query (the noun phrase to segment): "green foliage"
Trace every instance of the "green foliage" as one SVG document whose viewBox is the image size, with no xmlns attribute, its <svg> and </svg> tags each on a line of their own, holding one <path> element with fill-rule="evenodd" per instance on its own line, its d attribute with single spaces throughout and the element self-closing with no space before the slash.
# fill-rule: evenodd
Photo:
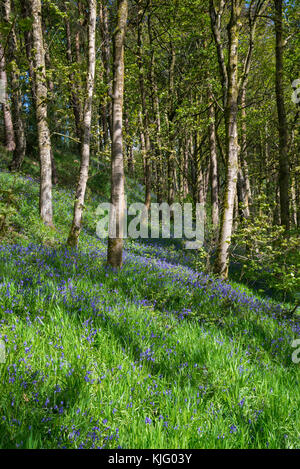
<svg viewBox="0 0 300 469">
<path fill-rule="evenodd" d="M 19 195 L 19 210 L 13 220 L 24 234 L 24 246 L 0 247 L 0 339 L 5 341 L 7 355 L 6 362 L 0 365 L 0 448 L 125 448 L 299 448 L 299 366 L 291 361 L 294 322 L 284 318 L 279 321 L 271 314 L 275 306 L 271 301 L 269 313 L 263 312 L 255 297 L 241 285 L 215 284 L 204 275 L 201 289 L 194 285 L 198 274 L 183 263 L 188 261 L 184 251 L 173 246 L 148 245 L 131 241 L 127 246 L 127 258 L 123 269 L 117 274 L 105 265 L 105 244 L 89 233 L 97 201 L 87 200 L 85 225 L 78 250 L 71 250 L 63 246 L 71 220 L 73 201 L 73 193 L 61 188 L 54 190 L 55 236 L 56 248 L 41 245 L 44 235 L 38 212 L 38 184 L 30 179 L 0 173 L 0 186 L 13 187 Z M 244 292 L 252 302 L 240 304 L 233 294 L 238 294 L 241 300 Z"/>
<path fill-rule="evenodd" d="M 10 230 L 13 217 L 16 215 L 18 207 L 18 200 L 12 187 L 5 189 L 0 187 L 0 239 L 7 235 L 8 231 Z"/>
<path fill-rule="evenodd" d="M 299 269 L 300 265 L 299 236 L 299 232 L 291 232 L 287 237 L 283 227 L 271 224 L 269 206 L 266 202 L 263 196 L 260 205 L 261 211 L 259 215 L 243 221 L 233 236 L 232 257 L 243 265 L 239 279 L 254 284 L 261 285 L 261 293 L 268 289 L 273 289 L 278 292 L 281 298 L 285 300 L 294 298 L 295 293 L 300 290 L 300 284 Z"/>
<path fill-rule="evenodd" d="M 291 341 L 298 328 L 298 317 L 285 317 L 286 309 L 296 313 L 296 308 L 258 299 L 249 287 L 288 301 L 299 300 L 299 243 L 296 230 L 288 234 L 273 224 L 278 203 L 278 124 L 274 80 L 275 69 L 274 32 L 272 3 L 258 21 L 246 97 L 247 146 L 242 145 L 240 111 L 238 117 L 239 143 L 247 161 L 253 199 L 251 209 L 260 215 L 240 224 L 233 237 L 232 258 L 238 265 L 239 279 L 248 285 L 225 283 L 208 275 L 214 255 L 216 233 L 210 223 L 209 190 L 207 197 L 206 247 L 192 253 L 183 249 L 183 240 L 125 240 L 126 263 L 118 275 L 105 266 L 107 244 L 95 237 L 97 204 L 110 198 L 111 130 L 109 133 L 113 76 L 113 55 L 112 44 L 117 2 L 98 2 L 96 76 L 93 104 L 89 177 L 84 207 L 83 227 L 77 251 L 65 247 L 73 214 L 74 192 L 80 169 L 79 134 L 75 126 L 76 113 L 84 110 L 88 49 L 88 2 L 43 0 L 43 42 L 45 46 L 48 119 L 59 185 L 53 189 L 54 229 L 45 226 L 40 220 L 38 207 L 40 167 L 38 161 L 37 128 L 33 82 L 30 78 L 30 62 L 35 53 L 31 43 L 32 19 L 24 1 L 13 1 L 11 21 L 0 20 L 0 33 L 6 61 L 7 89 L 16 131 L 12 72 L 20 75 L 21 116 L 26 124 L 27 153 L 22 169 L 26 177 L 0 172 L 0 339 L 6 342 L 8 362 L 0 366 L 0 448 L 114 447 L 133 448 L 295 448 L 299 447 L 299 369 L 291 359 Z M 160 165 L 163 199 L 168 195 L 169 161 L 175 160 L 174 188 L 182 200 L 184 181 L 189 187 L 184 201 L 194 203 L 209 174 L 208 84 L 212 90 L 217 136 L 219 197 L 222 201 L 226 168 L 226 133 L 219 66 L 210 23 L 208 0 L 154 1 L 130 2 L 125 52 L 124 141 L 125 169 L 132 149 L 135 162 L 133 177 L 126 180 L 127 203 L 144 202 L 144 156 L 141 143 L 141 99 L 137 52 L 137 9 L 141 7 L 142 70 L 151 147 L 152 190 L 158 192 Z M 296 225 L 299 133 L 296 127 L 298 107 L 291 99 L 291 82 L 298 78 L 299 46 L 297 2 L 286 2 L 284 17 L 284 97 L 288 122 L 292 207 L 291 219 Z M 244 2 L 239 43 L 239 73 L 241 77 L 249 47 L 248 9 L 261 1 Z M 225 63 L 228 57 L 226 28 L 230 17 L 230 1 L 226 5 L 220 23 Z M 6 170 L 13 155 L 1 149 L 0 167 Z M 265 192 L 273 207 L 255 195 Z M 16 33 L 15 51 L 11 50 L 9 37 Z M 3 118 L 0 122 L 1 142 L 5 142 Z M 160 131 L 157 123 L 156 96 L 158 100 Z M 70 29 L 70 49 L 67 45 L 67 25 Z M 172 73 L 172 51 L 177 55 Z"/>
<path fill-rule="evenodd" d="M 197 253 L 194 259 L 195 259 L 193 263 L 193 268 L 198 272 L 205 272 L 208 270 L 209 266 L 209 258 L 210 256 L 208 251 L 203 247 L 201 247 L 201 248 L 197 250 Z"/>
</svg>

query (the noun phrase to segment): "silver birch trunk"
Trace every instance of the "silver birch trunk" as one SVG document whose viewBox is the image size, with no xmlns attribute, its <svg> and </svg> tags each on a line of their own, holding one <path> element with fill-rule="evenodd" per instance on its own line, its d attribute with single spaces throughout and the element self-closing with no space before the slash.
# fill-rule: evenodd
<svg viewBox="0 0 300 469">
<path fill-rule="evenodd" d="M 41 0 L 30 0 L 31 12 L 33 19 L 32 33 L 33 45 L 33 56 L 35 71 L 35 89 L 36 101 L 35 99 L 37 124 L 38 142 L 40 162 L 40 215 L 45 224 L 51 226 L 53 225 L 52 218 L 53 214 L 52 203 L 52 176 L 51 149 L 50 134 L 47 119 L 47 89 L 45 59 L 45 52 L 43 43 L 42 22 Z"/>
<path fill-rule="evenodd" d="M 86 94 L 82 128 L 81 159 L 80 172 L 75 197 L 73 221 L 68 239 L 68 245 L 75 247 L 77 246 L 82 224 L 82 220 L 86 190 L 89 172 L 90 150 L 92 111 L 93 98 L 95 78 L 96 54 L 96 43 L 95 39 L 96 33 L 96 26 L 97 4 L 96 0 L 89 0 L 89 22 L 88 35 L 89 39 L 88 64 L 88 74 L 86 84 Z"/>
<path fill-rule="evenodd" d="M 222 213 L 219 240 L 215 265 L 215 271 L 221 278 L 228 278 L 229 250 L 231 241 L 233 222 L 234 205 L 236 193 L 238 169 L 238 159 L 239 151 L 237 122 L 239 89 L 238 80 L 238 46 L 241 10 L 242 0 L 232 0 L 231 5 L 231 16 L 228 28 L 229 49 L 228 68 L 228 85 L 226 99 L 225 116 L 226 138 L 226 178 L 225 189 L 223 199 L 223 209 Z"/>
</svg>

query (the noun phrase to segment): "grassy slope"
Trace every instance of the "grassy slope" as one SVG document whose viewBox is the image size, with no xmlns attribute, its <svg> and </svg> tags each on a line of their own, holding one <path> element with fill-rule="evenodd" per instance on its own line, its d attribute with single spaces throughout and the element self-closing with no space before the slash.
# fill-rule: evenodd
<svg viewBox="0 0 300 469">
<path fill-rule="evenodd" d="M 66 189 L 56 189 L 54 193 L 56 232 L 42 226 L 38 218 L 38 185 L 30 179 L 0 173 L 0 186 L 11 187 L 18 193 L 18 213 L 12 218 L 15 231 L 10 233 L 10 242 L 0 245 L 0 337 L 6 342 L 7 360 L 0 367 L 0 447 L 45 448 L 68 447 L 172 448 L 295 448 L 299 446 L 299 365 L 293 364 L 291 341 L 299 336 L 299 326 L 281 315 L 281 307 L 255 297 L 242 286 L 223 284 L 191 269 L 185 252 L 171 248 L 127 242 L 126 264 L 118 276 L 105 266 L 105 245 L 95 237 L 94 211 L 101 197 L 89 195 L 85 216 L 85 226 L 78 251 L 68 250 L 64 245 L 72 215 L 72 192 Z M 131 188 L 131 193 L 136 193 L 139 188 Z"/>
</svg>

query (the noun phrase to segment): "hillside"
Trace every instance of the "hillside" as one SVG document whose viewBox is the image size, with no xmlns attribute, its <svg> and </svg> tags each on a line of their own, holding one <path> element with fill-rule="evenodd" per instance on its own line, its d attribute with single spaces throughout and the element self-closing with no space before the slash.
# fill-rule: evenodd
<svg viewBox="0 0 300 469">
<path fill-rule="evenodd" d="M 11 210 L 5 235 L 0 243 L 0 337 L 6 346 L 6 362 L 0 365 L 0 448 L 299 448 L 300 418 L 299 365 L 292 362 L 292 341 L 300 336 L 299 320 L 286 315 L 286 306 L 256 296 L 244 286 L 214 279 L 196 270 L 195 258 L 171 243 L 165 245 L 126 241 L 124 268 L 117 274 L 106 265 L 106 245 L 95 236 L 95 210 L 100 200 L 105 200 L 106 194 L 87 196 L 84 219 L 85 223 L 78 250 L 68 249 L 65 243 L 72 216 L 73 195 L 70 190 L 59 186 L 54 189 L 54 222 L 56 230 L 43 226 L 38 217 L 38 184 L 33 178 L 0 172 L 0 186 L 5 189 Z M 138 198 L 138 186 L 130 183 L 129 192 Z"/>
</svg>

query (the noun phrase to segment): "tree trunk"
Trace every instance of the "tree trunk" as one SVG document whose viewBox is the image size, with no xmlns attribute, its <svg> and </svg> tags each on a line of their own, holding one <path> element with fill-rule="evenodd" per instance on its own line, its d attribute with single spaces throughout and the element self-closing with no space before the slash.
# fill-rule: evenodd
<svg viewBox="0 0 300 469">
<path fill-rule="evenodd" d="M 224 108 L 226 105 L 227 94 L 228 84 L 228 74 L 223 50 L 222 41 L 221 21 L 225 6 L 226 0 L 219 0 L 218 10 L 217 11 L 214 4 L 214 0 L 210 0 L 209 10 L 211 23 L 211 27 L 213 34 L 217 50 L 217 54 L 220 74 L 222 84 L 223 102 Z"/>
<path fill-rule="evenodd" d="M 151 162 L 150 153 L 151 147 L 149 129 L 149 118 L 146 100 L 146 97 L 144 81 L 143 63 L 142 48 L 142 20 L 140 15 L 143 11 L 139 10 L 138 19 L 138 56 L 137 58 L 139 74 L 139 80 L 141 100 L 142 110 L 142 116 L 143 132 L 145 140 L 144 153 L 143 158 L 144 156 L 145 184 L 145 205 L 149 210 L 151 203 L 151 195 L 152 181 Z"/>
<path fill-rule="evenodd" d="M 241 118 L 242 122 L 241 129 L 241 150 L 239 156 L 238 184 L 237 187 L 238 191 L 239 207 L 241 217 L 245 218 L 249 218 L 250 214 L 251 194 L 251 190 L 248 169 L 247 159 L 248 155 L 247 142 L 246 102 L 246 92 L 249 76 L 254 46 L 257 22 L 259 17 L 264 13 L 268 5 L 268 1 L 262 0 L 258 0 L 255 2 L 251 2 L 247 7 L 247 14 L 249 22 L 249 40 L 248 49 L 244 63 L 243 71 L 239 83 L 239 87 L 241 106 Z M 241 203 L 243 207 L 241 210 Z"/>
<path fill-rule="evenodd" d="M 127 112 L 125 114 L 125 122 L 126 142 L 126 157 L 127 169 L 128 173 L 132 178 L 134 175 L 134 168 L 133 149 L 133 145 L 132 138 L 130 134 L 129 119 Z"/>
<path fill-rule="evenodd" d="M 45 57 L 46 70 L 48 71 L 49 76 L 47 80 L 48 98 L 49 104 L 48 108 L 48 112 L 51 116 L 51 122 L 55 124 L 57 122 L 57 118 L 55 110 L 55 107 L 52 106 L 52 102 L 54 98 L 54 83 L 52 77 L 52 73 L 49 73 L 51 69 L 51 61 L 48 47 L 47 43 L 45 39 L 46 28 L 45 24 L 42 24 L 44 41 Z M 58 177 L 55 160 L 54 153 L 51 145 L 51 155 L 52 177 L 52 181 L 53 185 L 58 185 Z M 51 126 L 49 126 L 50 130 L 51 133 Z M 55 125 L 53 128 L 55 129 Z"/>
<path fill-rule="evenodd" d="M 4 123 L 5 135 L 5 144 L 7 151 L 14 151 L 16 146 L 15 141 L 15 137 L 12 118 L 10 105 L 7 90 L 7 77 L 6 68 L 5 53 L 4 48 L 2 45 L 3 40 L 0 35 L 0 78 L 4 92 L 2 93 L 4 98 L 3 102 L 2 102 Z"/>
<path fill-rule="evenodd" d="M 191 138 L 192 137 L 188 136 L 185 141 L 184 158 L 184 169 L 183 188 L 183 195 L 184 199 L 188 196 L 189 192 L 189 159 L 190 151 L 191 143 L 190 145 Z"/>
<path fill-rule="evenodd" d="M 134 156 L 133 151 L 133 147 L 132 142 L 128 147 L 128 171 L 131 177 L 134 178 L 135 168 Z"/>
<path fill-rule="evenodd" d="M 96 43 L 95 39 L 96 33 L 96 24 L 97 4 L 96 0 L 90 0 L 89 5 L 89 21 L 88 42 L 89 46 L 88 59 L 88 74 L 86 84 L 86 96 L 84 108 L 84 113 L 82 129 L 81 158 L 80 172 L 76 192 L 74 207 L 74 213 L 73 220 L 68 240 L 68 244 L 73 247 L 77 246 L 82 224 L 82 218 L 89 170 L 91 129 L 93 96 L 94 91 L 96 56 Z"/>
<path fill-rule="evenodd" d="M 236 194 L 236 190 L 238 169 L 238 155 L 239 151 L 237 122 L 239 89 L 238 82 L 238 46 L 241 8 L 242 0 L 232 0 L 231 5 L 231 13 L 230 22 L 228 26 L 229 52 L 228 63 L 228 86 L 226 98 L 225 117 L 226 139 L 226 178 L 221 221 L 219 240 L 215 265 L 215 272 L 224 279 L 228 277 L 229 250 L 232 234 L 234 203 Z"/>
<path fill-rule="evenodd" d="M 291 199 L 292 217 L 292 222 L 295 227 L 297 227 L 297 204 L 296 189 L 296 185 L 295 176 L 293 175 L 291 179 Z"/>
<path fill-rule="evenodd" d="M 280 205 L 280 196 L 279 181 L 279 177 L 277 182 L 276 180 L 275 195 L 275 204 L 273 212 L 273 224 L 275 225 L 279 225 L 281 224 Z"/>
<path fill-rule="evenodd" d="M 70 103 L 73 110 L 75 123 L 76 135 L 77 139 L 81 142 L 82 134 L 82 130 L 81 126 L 82 120 L 82 110 L 80 101 L 78 97 L 78 88 L 76 82 L 75 76 L 72 71 L 70 74 L 70 82 L 71 92 Z M 70 66 L 72 66 L 73 62 L 72 47 L 71 32 L 69 20 L 67 20 L 66 23 L 67 52 L 67 58 Z"/>
<path fill-rule="evenodd" d="M 123 259 L 123 238 L 124 232 L 123 217 L 125 206 L 124 181 L 123 135 L 122 137 L 123 118 L 124 80 L 124 47 L 128 9 L 128 0 L 118 0 L 117 26 L 115 30 L 113 41 L 114 51 L 113 80 L 112 127 L 113 133 L 112 137 L 111 176 L 111 204 L 113 208 L 110 221 L 110 229 L 113 230 L 112 222 L 115 223 L 115 233 L 112 233 L 108 240 L 108 264 L 117 269 L 122 267 Z"/>
<path fill-rule="evenodd" d="M 202 167 L 202 149 L 200 145 L 200 139 L 199 132 L 196 130 L 194 138 L 194 160 L 196 175 L 195 181 L 196 183 L 194 189 L 194 201 L 195 205 L 198 203 L 204 203 L 204 177 Z"/>
<path fill-rule="evenodd" d="M 243 218 L 249 218 L 250 212 L 249 203 L 251 199 L 251 193 L 248 170 L 247 159 L 248 154 L 247 145 L 247 135 L 246 112 L 246 89 L 244 86 L 241 93 L 241 117 L 242 121 L 241 132 L 241 150 L 239 156 L 238 184 L 237 188 L 238 192 L 239 208 L 242 204 L 243 207 L 240 212 Z"/>
<path fill-rule="evenodd" d="M 143 183 L 146 187 L 146 147 L 144 129 L 142 112 L 140 110 L 139 115 L 139 130 L 141 147 L 141 151 L 143 163 Z"/>
<path fill-rule="evenodd" d="M 22 103 L 20 89 L 20 78 L 19 73 L 16 66 L 14 64 L 13 69 L 11 74 L 12 96 L 13 110 L 14 114 L 15 126 L 15 134 L 16 148 L 15 148 L 12 161 L 10 165 L 10 170 L 14 171 L 18 171 L 20 170 L 25 157 L 26 151 L 26 141 L 24 124 L 22 116 Z"/>
<path fill-rule="evenodd" d="M 99 13 L 101 35 L 102 41 L 102 57 L 106 80 L 106 84 L 108 88 L 109 96 L 112 92 L 111 79 L 111 55 L 110 46 L 109 23 L 109 18 L 108 7 L 103 0 L 100 3 L 100 15 Z M 103 104 L 102 114 L 106 117 L 103 121 L 104 143 L 105 149 L 109 141 L 109 136 L 111 139 L 112 133 L 112 104 L 111 99 L 108 99 L 108 102 Z"/>
<path fill-rule="evenodd" d="M 20 85 L 20 73 L 17 66 L 15 54 L 18 48 L 18 44 L 14 26 L 12 26 L 8 39 L 8 53 L 10 61 L 11 71 L 12 104 L 14 118 L 15 140 L 15 148 L 12 161 L 9 166 L 10 170 L 20 170 L 23 161 L 25 156 L 26 148 L 26 142 L 24 126 L 22 115 L 22 105 Z M 5 0 L 4 7 L 5 5 L 5 20 L 10 27 L 11 20 L 11 0 Z"/>
<path fill-rule="evenodd" d="M 169 74 L 169 87 L 168 91 L 169 97 L 169 107 L 167 115 L 168 129 L 170 150 L 168 154 L 168 203 L 170 206 L 173 204 L 175 197 L 175 191 L 174 187 L 175 183 L 175 136 L 173 119 L 174 117 L 174 76 L 176 60 L 176 51 L 173 43 L 171 43 L 171 56 Z"/>
<path fill-rule="evenodd" d="M 33 37 L 32 28 L 29 30 L 23 30 L 26 55 L 28 62 L 29 83 L 30 87 L 30 92 L 28 95 L 30 102 L 30 110 L 32 110 L 31 118 L 31 122 L 32 127 L 28 129 L 29 131 L 26 136 L 26 149 L 28 153 L 34 152 L 36 144 L 35 145 L 35 140 L 37 133 L 36 110 L 35 78 L 34 67 L 34 63 L 32 51 L 33 49 Z M 30 0 L 23 0 L 20 4 L 21 8 L 22 20 L 27 20 L 31 15 L 31 7 Z"/>
<path fill-rule="evenodd" d="M 211 187 L 211 194 L 212 216 L 212 221 L 214 230 L 218 230 L 219 220 L 219 208 L 218 173 L 217 148 L 216 139 L 215 114 L 211 87 L 209 84 L 209 133 L 210 155 L 211 169 L 210 173 Z"/>
<path fill-rule="evenodd" d="M 157 84 L 156 75 L 155 50 L 153 43 L 151 24 L 151 17 L 149 14 L 148 21 L 148 34 L 149 38 L 151 59 L 150 64 L 150 85 L 154 115 L 155 125 L 156 131 L 154 139 L 155 158 L 156 172 L 156 187 L 157 201 L 160 205 L 163 200 L 163 174 L 162 153 L 161 130 L 161 122 L 160 107 Z"/>
<path fill-rule="evenodd" d="M 36 111 L 40 164 L 40 215 L 45 224 L 53 226 L 52 217 L 53 210 L 52 207 L 52 178 L 51 149 L 50 134 L 47 119 L 47 90 L 46 79 L 45 52 L 43 43 L 42 22 L 41 0 L 30 0 L 32 17 L 33 17 L 33 42 L 34 56 L 35 78 Z"/>
<path fill-rule="evenodd" d="M 290 226 L 289 205 L 289 168 L 288 145 L 288 133 L 286 113 L 284 99 L 283 65 L 283 52 L 284 46 L 283 31 L 282 16 L 283 18 L 282 7 L 282 0 L 274 0 L 275 10 L 275 24 L 276 46 L 276 96 L 279 130 L 279 178 L 280 202 L 281 224 L 288 230 Z"/>
<path fill-rule="evenodd" d="M 297 228 L 300 228 L 300 195 L 299 172 L 297 173 L 295 177 L 295 188 L 296 206 L 296 216 Z"/>
</svg>

